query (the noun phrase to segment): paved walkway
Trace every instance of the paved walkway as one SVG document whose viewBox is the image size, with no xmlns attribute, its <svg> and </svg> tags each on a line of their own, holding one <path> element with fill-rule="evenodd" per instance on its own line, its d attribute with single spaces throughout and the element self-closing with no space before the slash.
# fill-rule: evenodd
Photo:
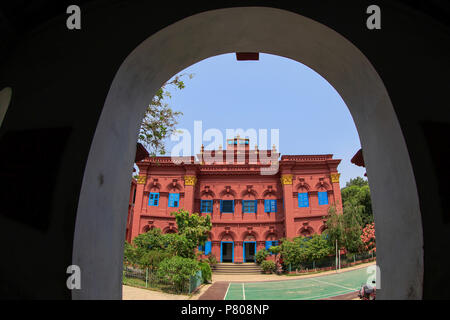
<svg viewBox="0 0 450 320">
<path fill-rule="evenodd" d="M 141 288 L 134 287 L 125 285 L 123 285 L 123 295 L 122 299 L 125 300 L 196 300 L 212 286 L 212 284 L 208 284 L 206 285 L 202 285 L 199 290 L 192 295 L 191 296 L 187 295 L 180 295 L 172 294 Z"/>
</svg>

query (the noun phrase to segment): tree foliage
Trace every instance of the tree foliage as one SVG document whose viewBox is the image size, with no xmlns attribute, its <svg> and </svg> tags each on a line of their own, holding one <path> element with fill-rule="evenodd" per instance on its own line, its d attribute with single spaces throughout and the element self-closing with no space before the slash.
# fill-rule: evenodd
<svg viewBox="0 0 450 320">
<path fill-rule="evenodd" d="M 208 238 L 208 235 L 212 228 L 211 218 L 210 215 L 201 216 L 197 213 L 189 214 L 189 212 L 183 209 L 170 213 L 175 217 L 179 234 L 185 237 L 189 240 L 194 248 L 200 245 L 204 245 Z"/>
<path fill-rule="evenodd" d="M 183 112 L 174 111 L 165 100 L 171 98 L 170 88 L 175 88 L 180 90 L 185 88 L 185 84 L 182 79 L 186 76 L 188 76 L 190 80 L 194 74 L 181 74 L 176 76 L 166 83 L 159 89 L 146 109 L 146 111 L 139 132 L 139 142 L 145 146 L 151 155 L 156 156 L 156 154 L 164 155 L 166 152 L 164 144 L 164 139 L 165 139 L 176 130 L 175 127 L 178 123 L 177 119 Z"/>
<path fill-rule="evenodd" d="M 355 253 L 363 251 L 363 245 L 361 239 L 363 224 L 361 216 L 362 207 L 349 202 L 344 205 L 343 212 L 342 214 L 337 213 L 335 207 L 331 206 L 329 209 L 329 214 L 327 218 L 326 225 L 327 227 L 324 232 L 331 246 L 335 246 L 337 241 L 339 249 L 345 248 L 350 253 Z"/>
<path fill-rule="evenodd" d="M 320 260 L 328 256 L 333 253 L 333 247 L 328 240 L 326 236 L 317 234 L 307 237 L 297 237 L 292 240 L 284 239 L 281 243 L 281 254 L 284 265 L 289 265 L 298 266 L 302 264 Z"/>
<path fill-rule="evenodd" d="M 364 225 L 374 222 L 371 201 L 369 185 L 367 180 L 365 180 L 361 177 L 356 177 L 358 178 L 351 179 L 341 191 L 343 206 L 344 207 L 347 205 L 351 205 L 355 207 L 359 207 L 362 223 Z"/>
<path fill-rule="evenodd" d="M 199 269 L 200 269 L 199 262 L 193 259 L 177 256 L 173 256 L 173 257 L 163 260 L 158 268 L 157 275 L 159 279 L 169 282 L 174 283 L 181 293 L 183 290 L 183 286 L 189 283 L 190 276 L 194 276 Z"/>
</svg>

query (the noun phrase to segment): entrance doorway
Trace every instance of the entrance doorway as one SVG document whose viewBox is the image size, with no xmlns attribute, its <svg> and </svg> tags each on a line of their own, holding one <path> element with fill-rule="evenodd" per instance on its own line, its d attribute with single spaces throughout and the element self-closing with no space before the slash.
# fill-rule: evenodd
<svg viewBox="0 0 450 320">
<path fill-rule="evenodd" d="M 252 241 L 250 243 L 250 241 L 248 242 L 244 242 L 244 262 L 255 262 L 256 246 L 256 242 Z"/>
<path fill-rule="evenodd" d="M 221 242 L 221 262 L 234 262 L 234 242 Z"/>
</svg>

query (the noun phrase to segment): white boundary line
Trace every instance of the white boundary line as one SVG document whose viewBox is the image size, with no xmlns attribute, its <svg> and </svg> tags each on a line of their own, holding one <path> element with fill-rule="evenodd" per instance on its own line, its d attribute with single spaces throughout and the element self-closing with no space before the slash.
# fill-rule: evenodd
<svg viewBox="0 0 450 320">
<path fill-rule="evenodd" d="M 325 284 L 327 285 L 331 285 L 343 288 L 347 290 L 357 291 L 356 290 L 358 289 L 355 289 L 351 288 L 336 284 L 329 282 L 319 280 L 315 279 L 310 279 L 310 280 Z"/>
<path fill-rule="evenodd" d="M 223 298 L 223 300 L 226 300 L 226 297 L 228 293 L 228 291 L 230 287 L 230 284 L 232 283 L 229 283 L 225 294 Z"/>
</svg>

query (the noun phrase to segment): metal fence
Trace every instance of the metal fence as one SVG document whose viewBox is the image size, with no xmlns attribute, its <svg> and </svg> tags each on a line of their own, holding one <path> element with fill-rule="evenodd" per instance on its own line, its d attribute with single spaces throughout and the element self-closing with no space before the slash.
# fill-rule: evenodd
<svg viewBox="0 0 450 320">
<path fill-rule="evenodd" d="M 367 262 L 372 261 L 376 258 L 376 252 L 366 253 L 356 254 L 352 255 L 348 254 L 342 254 L 336 258 L 336 255 L 330 256 L 320 260 L 308 262 L 300 263 L 297 265 L 288 265 L 286 271 L 291 272 L 305 272 L 337 269 L 349 267 L 358 264 Z"/>
<path fill-rule="evenodd" d="M 125 266 L 123 270 L 123 284 L 133 286 L 156 289 L 166 292 L 180 294 L 190 294 L 196 291 L 202 283 L 202 274 L 200 270 L 193 276 L 191 276 L 189 280 L 184 281 L 181 283 L 177 283 L 158 277 L 156 273 L 151 271 L 147 268 L 144 270 L 127 266 Z"/>
</svg>

